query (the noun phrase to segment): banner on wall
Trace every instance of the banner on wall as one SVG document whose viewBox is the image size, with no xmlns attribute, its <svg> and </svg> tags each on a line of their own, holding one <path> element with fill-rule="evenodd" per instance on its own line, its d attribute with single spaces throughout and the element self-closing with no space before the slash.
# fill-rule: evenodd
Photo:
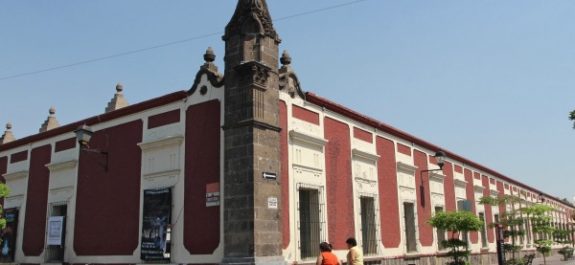
<svg viewBox="0 0 575 265">
<path fill-rule="evenodd" d="M 164 188 L 166 189 L 146 190 L 144 191 L 143 210 L 143 216 L 141 250 L 141 259 L 146 261 L 155 260 L 169 260 L 169 238 L 171 219 L 171 211 L 172 197 L 170 188 Z"/>
<path fill-rule="evenodd" d="M 62 244 L 62 240 L 64 224 L 64 216 L 50 216 L 48 222 L 48 232 L 47 245 L 56 246 L 61 246 Z"/>
</svg>

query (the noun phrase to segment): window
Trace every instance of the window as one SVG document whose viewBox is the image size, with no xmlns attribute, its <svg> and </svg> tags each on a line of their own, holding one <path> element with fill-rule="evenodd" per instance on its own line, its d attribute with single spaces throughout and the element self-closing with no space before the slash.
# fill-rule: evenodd
<svg viewBox="0 0 575 265">
<path fill-rule="evenodd" d="M 471 205 L 469 201 L 467 200 L 461 200 L 457 201 L 457 210 L 460 211 L 471 211 Z M 469 241 L 468 236 L 470 235 L 466 232 L 464 233 L 462 233 L 462 241 L 464 241 L 468 243 Z"/>
<path fill-rule="evenodd" d="M 416 252 L 417 250 L 416 236 L 415 213 L 414 204 L 409 202 L 404 202 L 403 207 L 404 205 L 404 216 L 405 228 L 406 246 L 407 252 Z"/>
<path fill-rule="evenodd" d="M 299 219 L 300 237 L 299 239 L 300 243 L 301 259 L 317 257 L 316 256 L 318 252 L 318 247 L 320 243 L 320 232 L 321 226 L 320 219 L 319 190 L 307 189 L 299 189 Z"/>
<path fill-rule="evenodd" d="M 486 248 L 488 247 L 487 238 L 487 233 L 485 219 L 484 213 L 479 213 L 479 218 L 483 223 L 482 227 L 481 228 L 481 238 L 482 248 Z"/>
<path fill-rule="evenodd" d="M 374 201 L 374 197 L 360 197 L 361 215 L 362 242 L 363 244 L 362 249 L 363 247 L 364 254 L 377 254 L 376 223 Z"/>
<path fill-rule="evenodd" d="M 442 229 L 437 229 L 437 238 L 438 248 L 439 250 L 443 250 L 444 248 L 442 243 L 445 239 L 446 241 L 446 231 Z M 440 206 L 436 207 L 435 208 L 435 214 L 437 214 L 443 212 L 443 207 L 438 207 Z"/>
</svg>

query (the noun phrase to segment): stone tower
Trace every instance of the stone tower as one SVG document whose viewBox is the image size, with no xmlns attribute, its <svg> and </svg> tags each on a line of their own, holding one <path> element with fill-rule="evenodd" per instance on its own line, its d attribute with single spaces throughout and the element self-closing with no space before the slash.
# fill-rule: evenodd
<svg viewBox="0 0 575 265">
<path fill-rule="evenodd" d="M 282 256 L 280 215 L 281 195 L 279 170 L 280 164 L 280 152 L 278 118 L 279 113 L 278 102 L 279 94 L 278 71 L 278 47 L 280 40 L 273 26 L 270 14 L 265 0 L 239 0 L 234 14 L 227 26 L 223 38 L 225 42 L 225 120 L 224 124 L 225 136 L 225 174 L 224 253 L 223 264 L 284 264 Z"/>
</svg>

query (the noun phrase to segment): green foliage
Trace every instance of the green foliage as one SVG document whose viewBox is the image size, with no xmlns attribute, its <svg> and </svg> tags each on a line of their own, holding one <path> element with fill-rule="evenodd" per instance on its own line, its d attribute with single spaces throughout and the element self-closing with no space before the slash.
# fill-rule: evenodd
<svg viewBox="0 0 575 265">
<path fill-rule="evenodd" d="M 513 258 L 505 261 L 505 265 L 524 265 L 526 262 L 524 258 Z"/>
<path fill-rule="evenodd" d="M 544 256 L 548 256 L 549 255 L 551 251 L 551 247 L 553 243 L 553 241 L 552 240 L 540 239 L 541 240 L 536 240 L 535 243 L 537 251 L 544 255 Z"/>
<path fill-rule="evenodd" d="M 563 229 L 555 229 L 557 230 L 553 231 L 553 237 L 555 242 L 562 244 L 568 244 L 572 242 L 569 237 L 569 236 L 571 233 L 571 231 Z"/>
<path fill-rule="evenodd" d="M 455 232 L 478 231 L 482 227 L 483 223 L 477 216 L 470 212 L 465 211 L 463 212 L 440 212 L 430 219 L 429 222 L 432 226 L 438 229 Z"/>
<path fill-rule="evenodd" d="M 10 191 L 10 190 L 7 185 L 6 185 L 2 183 L 0 183 L 0 198 L 3 198 L 9 195 Z"/>
<path fill-rule="evenodd" d="M 484 205 L 488 205 L 495 206 L 500 204 L 501 202 L 498 198 L 490 196 L 483 196 L 482 198 L 481 196 L 479 203 Z"/>
<path fill-rule="evenodd" d="M 4 183 L 0 183 L 0 198 L 3 198 L 9 195 L 10 191 L 8 187 Z M 0 232 L 2 232 L 6 226 L 6 220 L 3 215 L 3 209 L 1 204 L 0 206 Z M 0 244 L 2 242 L 1 238 L 0 240 Z"/>
<path fill-rule="evenodd" d="M 508 253 L 512 252 L 516 252 L 522 249 L 522 247 L 521 245 L 517 245 L 506 243 L 504 243 L 503 246 L 504 251 Z"/>
<path fill-rule="evenodd" d="M 456 235 L 470 231 L 478 231 L 483 226 L 483 222 L 471 212 L 464 211 L 462 212 L 438 212 L 427 222 L 437 229 L 439 229 L 452 232 L 452 238 L 448 240 L 445 240 L 441 243 L 443 247 L 452 249 L 447 254 L 453 258 L 454 260 L 448 264 L 457 265 L 464 265 L 468 263 L 465 259 L 469 256 L 470 252 L 468 249 L 468 243 L 456 237 Z"/>
<path fill-rule="evenodd" d="M 574 121 L 573 129 L 574 128 L 575 130 L 575 110 L 574 110 L 570 112 L 569 119 L 572 121 Z"/>
</svg>

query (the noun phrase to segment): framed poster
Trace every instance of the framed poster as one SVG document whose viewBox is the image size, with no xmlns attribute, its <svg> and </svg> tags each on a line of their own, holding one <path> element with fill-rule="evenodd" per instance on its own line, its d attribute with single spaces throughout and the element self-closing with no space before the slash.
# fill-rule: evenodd
<svg viewBox="0 0 575 265">
<path fill-rule="evenodd" d="M 64 216 L 50 216 L 48 222 L 48 232 L 47 245 L 56 246 L 60 246 L 62 245 L 62 241 L 64 221 Z"/>
<path fill-rule="evenodd" d="M 142 234 L 141 243 L 141 259 L 147 261 L 169 260 L 170 255 L 169 254 L 169 233 L 171 221 L 171 211 L 172 197 L 170 188 L 164 188 L 166 189 L 144 190 Z"/>
</svg>

